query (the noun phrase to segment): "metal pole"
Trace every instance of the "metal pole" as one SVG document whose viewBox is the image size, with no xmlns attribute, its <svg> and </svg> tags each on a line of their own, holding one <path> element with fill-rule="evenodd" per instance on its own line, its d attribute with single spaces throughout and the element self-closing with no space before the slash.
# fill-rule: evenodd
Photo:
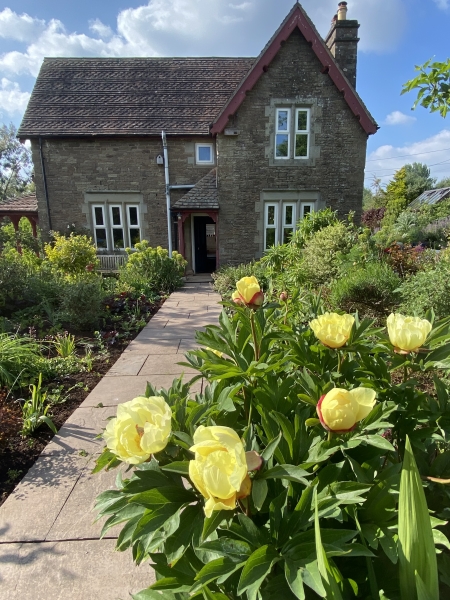
<svg viewBox="0 0 450 600">
<path fill-rule="evenodd" d="M 167 222 L 168 230 L 168 246 L 169 256 L 172 257 L 172 233 L 171 214 L 170 210 L 171 206 L 170 195 L 170 184 L 169 173 L 168 154 L 167 141 L 165 131 L 162 131 L 163 152 L 164 156 L 165 185 L 166 197 Z"/>
</svg>

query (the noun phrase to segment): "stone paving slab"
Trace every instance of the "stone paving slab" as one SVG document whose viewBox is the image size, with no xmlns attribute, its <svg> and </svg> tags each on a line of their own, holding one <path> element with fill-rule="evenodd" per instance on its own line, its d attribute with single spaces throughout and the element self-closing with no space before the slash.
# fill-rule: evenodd
<svg viewBox="0 0 450 600">
<path fill-rule="evenodd" d="M 92 454 L 101 452 L 103 445 L 103 440 L 96 438 L 102 431 L 106 427 L 109 417 L 115 416 L 116 412 L 115 406 L 111 404 L 103 407 L 89 406 L 81 406 L 72 414 L 59 431 L 52 439 L 42 452 L 41 455 L 74 454 L 85 453 Z M 115 382 L 114 378 L 108 378 L 108 381 Z M 118 399 L 117 404 L 123 401 Z"/>
<path fill-rule="evenodd" d="M 177 354 L 178 355 L 162 356 L 164 357 L 154 356 L 148 356 L 147 359 L 139 373 L 141 376 L 145 375 L 153 384 L 153 375 L 176 375 L 184 373 L 185 374 L 198 374 L 197 370 L 176 364 L 182 361 L 184 357 Z"/>
<path fill-rule="evenodd" d="M 114 551 L 115 540 L 87 540 L 73 541 L 0 545 L 0 593 L 3 600 L 129 600 L 130 596 L 147 587 L 155 581 L 154 573 L 147 563 L 137 567 L 133 564 L 130 550 L 120 553 Z"/>
<path fill-rule="evenodd" d="M 204 328 L 203 327 L 187 326 L 174 326 L 163 328 L 144 328 L 133 341 L 141 343 L 144 340 L 162 340 L 188 338 L 195 338 L 195 332 Z"/>
<path fill-rule="evenodd" d="M 138 375 L 147 358 L 147 354 L 142 354 L 129 352 L 127 353 L 123 353 L 121 356 L 106 374 L 105 377 L 116 376 L 127 376 Z M 169 354 L 163 356 L 176 356 L 176 354 Z"/>
<path fill-rule="evenodd" d="M 56 541 L 76 539 L 99 539 L 105 517 L 94 524 L 97 514 L 94 510 L 95 498 L 101 493 L 110 489 L 116 489 L 115 480 L 118 473 L 126 471 L 126 464 L 114 469 L 92 474 L 92 470 L 95 466 L 95 456 L 90 461 L 86 463 L 70 494 L 52 525 L 46 536 L 44 541 Z M 106 538 L 117 538 L 124 524 L 120 524 L 110 529 L 106 534 Z"/>
<path fill-rule="evenodd" d="M 137 396 L 144 394 L 149 380 L 158 389 L 162 388 L 168 389 L 177 375 L 165 375 L 145 376 L 146 375 L 130 376 L 104 377 L 89 395 L 81 405 L 80 408 L 96 407 L 100 402 L 106 407 L 116 406 L 120 403 L 131 400 Z M 201 382 L 197 381 L 193 385 L 192 389 L 193 393 L 201 392 Z M 184 358 L 178 354 L 177 361 L 181 361 Z M 184 378 L 188 380 L 193 377 L 189 375 Z"/>
<path fill-rule="evenodd" d="M 88 458 L 75 454 L 65 456 L 63 461 L 57 456 L 40 456 L 36 462 L 21 482 L 3 504 L 0 511 L 0 542 L 44 541 L 87 463 Z"/>
<path fill-rule="evenodd" d="M 124 355 L 130 352 L 149 355 L 153 354 L 160 355 L 165 355 L 176 354 L 182 338 L 166 338 L 168 339 L 150 340 L 146 340 L 145 343 L 133 341 L 128 345 L 123 354 Z"/>
</svg>

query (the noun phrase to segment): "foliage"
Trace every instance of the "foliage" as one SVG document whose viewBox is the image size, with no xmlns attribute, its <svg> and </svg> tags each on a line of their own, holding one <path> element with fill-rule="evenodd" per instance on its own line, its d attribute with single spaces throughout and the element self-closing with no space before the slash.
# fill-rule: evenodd
<svg viewBox="0 0 450 600">
<path fill-rule="evenodd" d="M 102 286 L 101 278 L 86 273 L 83 277 L 79 277 L 74 279 L 70 278 L 61 283 L 60 302 L 59 307 L 57 312 L 60 322 L 78 330 L 92 330 L 98 327 L 103 311 L 103 302 L 104 294 Z"/>
<path fill-rule="evenodd" d="M 382 222 L 383 226 L 394 224 L 401 212 L 408 206 L 406 176 L 406 171 L 405 167 L 403 167 L 397 171 L 392 179 L 387 186 L 386 191 L 386 196 L 387 200 L 386 207 L 386 212 Z"/>
<path fill-rule="evenodd" d="M 438 181 L 435 185 L 435 189 L 450 187 L 450 177 L 446 177 Z"/>
<path fill-rule="evenodd" d="M 407 314 L 416 314 L 423 317 L 432 306 L 437 315 L 442 317 L 450 314 L 450 264 L 445 261 L 441 261 L 437 264 L 435 269 L 419 272 L 415 275 L 406 279 L 401 285 L 400 290 L 402 301 L 400 308 L 401 311 Z"/>
<path fill-rule="evenodd" d="M 411 202 L 421 195 L 424 191 L 432 189 L 436 183 L 436 179 L 431 176 L 429 167 L 425 164 L 414 162 L 415 163 L 405 165 L 406 177 L 406 197 L 409 204 Z"/>
<path fill-rule="evenodd" d="M 30 193 L 35 189 L 31 179 L 32 166 L 31 153 L 16 137 L 17 131 L 16 127 L 11 122 L 8 126 L 4 124 L 0 126 L 0 201 L 25 193 Z"/>
<path fill-rule="evenodd" d="M 47 414 L 50 406 L 47 402 L 47 393 L 42 391 L 42 373 L 40 373 L 37 385 L 31 383 L 30 387 L 31 399 L 24 402 L 22 409 L 22 417 L 23 421 L 22 432 L 23 436 L 29 436 L 44 423 L 48 425 L 53 432 L 57 434 L 57 430 L 52 420 Z"/>
<path fill-rule="evenodd" d="M 337 212 L 332 210 L 331 208 L 326 208 L 319 211 L 306 214 L 297 224 L 297 228 L 292 237 L 292 243 L 298 247 L 303 248 L 311 237 L 320 230 L 326 227 L 339 224 L 340 222 L 337 216 Z"/>
<path fill-rule="evenodd" d="M 178 252 L 173 251 L 171 259 L 167 250 L 159 246 L 155 248 L 150 247 L 148 241 L 144 240 L 135 245 L 134 250 L 127 248 L 128 260 L 120 272 L 120 282 L 127 283 L 138 292 L 145 295 L 158 294 L 169 294 L 181 285 L 181 278 L 184 273 L 187 262 Z"/>
<path fill-rule="evenodd" d="M 17 336 L 6 333 L 0 333 L 0 385 L 12 387 L 16 384 L 20 385 L 22 379 L 29 375 L 34 373 L 39 355 L 39 346 L 30 338 Z"/>
<path fill-rule="evenodd" d="M 434 62 L 430 59 L 423 64 L 415 67 L 415 71 L 420 72 L 417 76 L 403 84 L 402 94 L 415 90 L 418 90 L 416 99 L 413 105 L 414 110 L 419 104 L 432 112 L 439 112 L 441 116 L 445 118 L 450 107 L 450 58 L 443 62 Z"/>
<path fill-rule="evenodd" d="M 386 262 L 394 272 L 403 277 L 417 273 L 421 269 L 425 270 L 434 266 L 434 256 L 432 256 L 421 246 L 414 246 L 395 243 L 385 250 Z"/>
<path fill-rule="evenodd" d="M 42 248 L 42 243 L 40 237 L 36 238 L 33 236 L 32 229 L 30 222 L 25 218 L 20 219 L 17 234 L 12 223 L 6 217 L 0 225 L 0 249 L 2 252 L 6 250 L 16 249 L 18 243 L 23 251 L 32 253 L 32 255 L 41 253 Z M 38 260 L 37 255 L 34 260 Z"/>
<path fill-rule="evenodd" d="M 381 226 L 381 222 L 384 217 L 386 210 L 385 206 L 380 208 L 372 208 L 367 210 L 362 214 L 361 223 L 364 226 L 369 227 L 373 231 Z"/>
<path fill-rule="evenodd" d="M 399 295 L 397 291 L 401 283 L 399 276 L 384 262 L 370 262 L 363 266 L 357 265 L 346 271 L 344 276 L 332 283 L 330 291 L 330 301 L 333 307 L 340 307 L 348 311 L 356 308 L 354 307 L 374 310 L 380 313 L 385 313 L 391 310 L 399 301 Z"/>
<path fill-rule="evenodd" d="M 440 369 L 449 369 L 450 319 L 435 323 L 423 352 L 404 355 L 396 354 L 383 330 L 375 328 L 372 321 L 355 319 L 348 344 L 335 351 L 317 342 L 310 327 L 292 327 L 281 307 L 268 305 L 256 311 L 237 306 L 230 317 L 223 311 L 218 324 L 196 334 L 201 348 L 188 354 L 187 363 L 208 383 L 193 401 L 189 396 L 190 384 L 177 379 L 169 390 L 157 390 L 149 383 L 145 396 L 161 395 L 172 409 L 172 435 L 166 448 L 150 460 L 117 477 L 117 489 L 104 491 L 97 499 L 98 516 L 106 517 L 101 536 L 120 522 L 123 528 L 115 544 L 120 552 L 131 548 L 137 564 L 151 559 L 158 581 L 134 598 L 156 598 L 161 594 L 167 600 L 186 600 L 192 597 L 218 600 L 257 599 L 267 600 L 305 598 L 398 598 L 400 590 L 398 546 L 399 518 L 397 507 L 406 436 L 410 437 L 421 478 L 428 478 L 425 493 L 434 510 L 432 523 L 435 545 L 450 545 L 442 530 L 450 496 L 448 487 L 437 480 L 448 471 L 450 397 L 448 385 L 436 378 L 433 394 L 418 389 L 417 378 Z M 251 487 L 233 510 L 214 511 L 209 519 L 204 514 L 205 500 L 190 477 L 191 446 L 200 426 L 226 426 L 237 432 L 248 452 L 257 453 L 265 460 L 249 469 Z M 350 432 L 328 433 L 317 420 L 317 401 L 335 387 L 353 389 L 362 386 L 376 391 L 378 403 Z M 120 465 L 116 455 L 107 450 L 99 457 L 95 471 Z M 448 582 L 448 576 L 442 575 L 441 586 Z M 217 475 L 225 477 L 218 463 Z"/>
<path fill-rule="evenodd" d="M 58 333 L 55 336 L 53 342 L 57 355 L 63 358 L 67 358 L 75 355 L 76 345 L 75 336 L 70 334 L 65 330 L 64 334 Z"/>
<path fill-rule="evenodd" d="M 53 234 L 54 241 L 51 243 L 46 243 L 44 248 L 45 254 L 48 260 L 53 267 L 62 274 L 76 276 L 84 274 L 88 270 L 95 269 L 99 263 L 96 248 L 91 238 L 85 235 L 76 235 L 72 233 L 67 237 L 55 232 Z"/>
<path fill-rule="evenodd" d="M 356 241 L 356 234 L 353 227 L 340 222 L 333 225 L 329 225 L 313 234 L 306 243 L 303 253 L 301 267 L 306 282 L 314 286 L 324 284 L 329 282 L 338 274 L 340 255 L 344 255 L 348 253 L 353 245 Z"/>
</svg>

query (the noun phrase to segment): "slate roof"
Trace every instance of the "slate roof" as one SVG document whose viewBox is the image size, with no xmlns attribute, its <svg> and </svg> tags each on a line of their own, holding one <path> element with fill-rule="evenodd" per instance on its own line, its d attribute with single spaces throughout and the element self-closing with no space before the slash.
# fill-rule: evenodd
<svg viewBox="0 0 450 600">
<path fill-rule="evenodd" d="M 192 210 L 194 209 L 215 210 L 219 209 L 216 173 L 216 168 L 214 168 L 205 176 L 190 190 L 172 206 L 172 210 Z"/>
<path fill-rule="evenodd" d="M 19 138 L 59 135 L 160 135 L 163 129 L 168 135 L 201 134 L 210 135 L 210 126 L 254 62 L 255 58 L 45 58 L 36 81 L 28 106 L 18 132 Z"/>
<path fill-rule="evenodd" d="M 38 209 L 36 194 L 32 194 L 24 196 L 9 198 L 0 203 L 0 214 L 11 213 L 28 213 L 33 212 L 37 213 Z"/>
<path fill-rule="evenodd" d="M 444 199 L 450 198 L 450 187 L 428 190 L 424 192 L 417 198 L 410 203 L 409 208 L 419 208 L 421 205 L 426 204 L 432 205 L 437 203 Z"/>
</svg>

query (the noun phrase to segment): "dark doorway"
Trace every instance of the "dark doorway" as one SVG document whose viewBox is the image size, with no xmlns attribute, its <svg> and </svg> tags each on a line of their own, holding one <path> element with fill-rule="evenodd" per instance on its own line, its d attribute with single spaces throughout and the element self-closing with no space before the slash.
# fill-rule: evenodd
<svg viewBox="0 0 450 600">
<path fill-rule="evenodd" d="M 216 267 L 216 233 L 215 224 L 211 217 L 205 216 L 194 216 L 194 231 L 195 253 L 195 269 L 196 273 L 210 273 L 214 271 Z"/>
</svg>

